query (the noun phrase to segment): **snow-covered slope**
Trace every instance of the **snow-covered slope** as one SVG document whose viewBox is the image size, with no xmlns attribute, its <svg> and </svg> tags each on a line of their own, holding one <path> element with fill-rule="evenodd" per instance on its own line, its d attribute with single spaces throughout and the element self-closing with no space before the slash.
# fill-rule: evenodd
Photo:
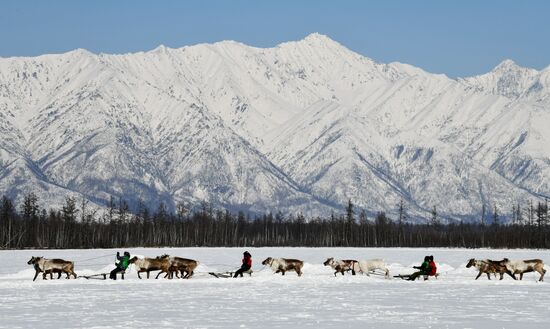
<svg viewBox="0 0 550 329">
<path fill-rule="evenodd" d="M 340 210 L 349 198 L 372 214 L 381 210 L 393 213 L 400 198 L 406 202 L 411 217 L 424 216 L 435 204 L 442 215 L 455 218 L 475 218 L 484 204 L 489 208 L 496 203 L 505 214 L 514 203 L 550 195 L 550 132 L 550 68 L 540 71 L 520 67 L 507 60 L 485 75 L 455 80 L 400 63 L 380 64 L 353 52 L 324 35 L 313 34 L 300 41 L 284 43 L 273 48 L 261 49 L 230 41 L 172 49 L 162 46 L 148 52 L 119 55 L 95 54 L 79 49 L 68 53 L 27 58 L 0 58 L 0 192 L 19 199 L 33 189 L 47 206 L 57 206 L 69 192 L 101 205 L 112 197 L 125 199 L 132 205 L 142 201 L 153 209 L 162 201 L 170 207 L 181 201 L 196 203 L 205 200 L 216 205 L 259 212 L 274 211 L 322 214 Z"/>
</svg>

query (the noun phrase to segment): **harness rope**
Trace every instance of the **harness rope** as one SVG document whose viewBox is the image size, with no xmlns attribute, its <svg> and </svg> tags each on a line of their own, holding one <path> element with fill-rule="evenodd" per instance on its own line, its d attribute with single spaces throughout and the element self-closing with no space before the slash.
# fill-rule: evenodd
<svg viewBox="0 0 550 329">
<path fill-rule="evenodd" d="M 109 254 L 108 254 L 100 256 L 84 259 L 76 260 L 78 261 L 73 261 L 73 263 L 83 263 L 92 260 L 94 260 L 102 258 L 111 257 L 112 255 L 112 253 L 111 253 Z"/>
</svg>

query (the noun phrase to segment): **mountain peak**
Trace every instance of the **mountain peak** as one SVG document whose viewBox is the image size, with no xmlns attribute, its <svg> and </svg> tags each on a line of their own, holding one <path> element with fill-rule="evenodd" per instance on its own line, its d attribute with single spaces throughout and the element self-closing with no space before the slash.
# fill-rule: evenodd
<svg viewBox="0 0 550 329">
<path fill-rule="evenodd" d="M 90 56 L 95 54 L 91 52 L 86 49 L 82 48 L 76 48 L 76 49 L 69 51 L 65 54 L 67 54 L 75 56 Z"/>
<path fill-rule="evenodd" d="M 505 59 L 492 70 L 492 72 L 504 72 L 515 71 L 524 69 L 524 68 L 516 64 L 513 60 L 509 59 Z"/>
<path fill-rule="evenodd" d="M 304 38 L 296 41 L 284 42 L 278 45 L 279 47 L 284 46 L 282 47 L 289 46 L 302 45 L 314 47 L 343 47 L 343 46 L 329 37 L 319 33 L 315 32 L 308 35 Z"/>
<path fill-rule="evenodd" d="M 318 33 L 319 32 L 313 32 L 305 37 L 303 40 L 305 41 L 314 42 L 320 42 L 318 41 L 325 42 L 336 42 L 326 35 Z"/>
<path fill-rule="evenodd" d="M 162 44 L 161 44 L 155 48 L 149 52 L 153 53 L 165 53 L 169 50 L 172 49 Z"/>
<path fill-rule="evenodd" d="M 328 45 L 341 47 L 341 45 L 326 35 L 315 32 L 308 35 L 303 39 L 300 42 L 306 43 L 312 45 L 322 45 L 326 46 Z"/>
</svg>

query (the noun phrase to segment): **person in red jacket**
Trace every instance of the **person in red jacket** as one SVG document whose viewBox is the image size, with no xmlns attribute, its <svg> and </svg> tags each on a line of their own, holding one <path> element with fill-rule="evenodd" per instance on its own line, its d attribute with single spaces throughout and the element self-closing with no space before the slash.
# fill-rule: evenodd
<svg viewBox="0 0 550 329">
<path fill-rule="evenodd" d="M 428 274 L 430 276 L 435 276 L 437 272 L 437 267 L 435 262 L 434 261 L 434 255 L 430 256 L 429 265 L 430 270 Z"/>
<path fill-rule="evenodd" d="M 239 274 L 242 278 L 244 272 L 249 270 L 252 266 L 252 262 L 251 255 L 248 251 L 245 251 L 243 254 L 242 264 L 240 269 L 235 272 L 234 277 L 235 279 Z"/>
</svg>

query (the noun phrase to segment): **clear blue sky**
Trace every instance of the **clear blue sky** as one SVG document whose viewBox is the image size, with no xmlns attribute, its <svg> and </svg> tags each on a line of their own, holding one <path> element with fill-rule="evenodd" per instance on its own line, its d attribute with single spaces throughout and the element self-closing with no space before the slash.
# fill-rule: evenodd
<svg viewBox="0 0 550 329">
<path fill-rule="evenodd" d="M 242 0 L 224 1 L 142 1 L 138 0 L 118 1 L 55 1 L 37 1 L 14 0 L 0 2 L 0 56 L 32 56 L 47 53 L 59 53 L 82 47 L 93 52 L 122 53 L 153 49 L 160 44 L 173 47 L 231 39 L 255 46 L 270 47 L 284 41 L 300 39 L 312 32 L 325 34 L 353 50 L 381 62 L 399 61 L 421 67 L 431 72 L 444 73 L 452 77 L 473 75 L 486 72 L 507 57 L 521 65 L 540 69 L 550 64 L 550 1 L 505 0 L 417 1 L 330 1 L 310 0 L 246 1 Z"/>
</svg>

